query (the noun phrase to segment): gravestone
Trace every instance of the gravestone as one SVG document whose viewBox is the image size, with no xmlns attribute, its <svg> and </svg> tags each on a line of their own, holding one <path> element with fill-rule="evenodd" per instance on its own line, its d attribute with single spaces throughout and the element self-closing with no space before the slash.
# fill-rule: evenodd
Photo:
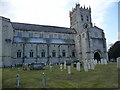
<svg viewBox="0 0 120 90">
<path fill-rule="evenodd" d="M 103 64 L 103 59 L 101 59 L 101 64 Z"/>
<path fill-rule="evenodd" d="M 117 68 L 120 69 L 120 57 L 118 57 L 117 60 Z"/>
<path fill-rule="evenodd" d="M 17 74 L 16 83 L 16 88 L 20 88 L 20 76 L 21 75 Z"/>
<path fill-rule="evenodd" d="M 52 73 L 52 70 L 53 66 L 51 64 L 50 66 L 50 70 Z"/>
<path fill-rule="evenodd" d="M 88 69 L 90 69 L 90 62 L 87 63 Z"/>
<path fill-rule="evenodd" d="M 68 68 L 68 74 L 71 74 L 71 66 L 67 66 Z"/>
<path fill-rule="evenodd" d="M 94 70 L 94 65 L 92 61 L 90 64 L 91 65 L 91 69 Z"/>
<path fill-rule="evenodd" d="M 93 59 L 94 65 L 96 65 L 96 61 L 94 60 Z"/>
<path fill-rule="evenodd" d="M 43 88 L 46 88 L 46 78 L 44 72 L 42 74 L 42 84 Z"/>
<path fill-rule="evenodd" d="M 100 64 L 100 61 L 98 61 L 98 64 Z"/>
<path fill-rule="evenodd" d="M 87 62 L 85 60 L 84 65 L 84 71 L 87 72 L 88 72 Z"/>
<path fill-rule="evenodd" d="M 80 71 L 80 62 L 78 62 L 77 65 L 77 70 Z"/>
<path fill-rule="evenodd" d="M 107 60 L 105 58 L 104 60 L 105 64 L 107 64 Z"/>
<path fill-rule="evenodd" d="M 66 69 L 66 61 L 64 61 L 64 69 Z"/>
<path fill-rule="evenodd" d="M 97 64 L 97 60 L 95 60 L 96 65 Z"/>
<path fill-rule="evenodd" d="M 62 68 L 62 64 L 60 64 L 60 70 L 63 71 Z"/>
</svg>

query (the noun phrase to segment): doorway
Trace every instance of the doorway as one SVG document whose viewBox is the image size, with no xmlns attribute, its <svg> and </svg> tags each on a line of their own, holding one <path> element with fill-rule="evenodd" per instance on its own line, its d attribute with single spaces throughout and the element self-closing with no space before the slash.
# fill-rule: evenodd
<svg viewBox="0 0 120 90">
<path fill-rule="evenodd" d="M 94 55 L 94 59 L 97 59 L 97 61 L 100 61 L 101 57 L 100 59 L 100 55 L 97 51 Z"/>
</svg>

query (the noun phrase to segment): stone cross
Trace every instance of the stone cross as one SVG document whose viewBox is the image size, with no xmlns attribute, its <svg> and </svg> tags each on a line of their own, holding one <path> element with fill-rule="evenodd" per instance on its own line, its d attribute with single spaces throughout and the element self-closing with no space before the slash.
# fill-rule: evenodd
<svg viewBox="0 0 120 90">
<path fill-rule="evenodd" d="M 80 70 L 80 62 L 77 63 L 77 68 L 76 68 L 79 72 Z"/>
<path fill-rule="evenodd" d="M 62 68 L 62 64 L 60 64 L 60 70 L 63 71 Z"/>
<path fill-rule="evenodd" d="M 64 69 L 66 69 L 66 61 L 64 61 Z"/>
<path fill-rule="evenodd" d="M 68 66 L 68 74 L 71 74 L 71 68 L 72 67 Z"/>
<path fill-rule="evenodd" d="M 44 72 L 42 74 L 42 82 L 43 88 L 46 88 L 46 78 Z"/>
</svg>

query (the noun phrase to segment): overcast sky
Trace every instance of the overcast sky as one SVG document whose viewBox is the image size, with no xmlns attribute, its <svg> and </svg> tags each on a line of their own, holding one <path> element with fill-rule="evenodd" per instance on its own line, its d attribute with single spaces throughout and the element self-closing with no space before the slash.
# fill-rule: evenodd
<svg viewBox="0 0 120 90">
<path fill-rule="evenodd" d="M 90 4 L 92 11 L 92 22 L 96 24 L 95 25 L 103 29 L 105 33 L 107 41 L 107 45 L 109 46 L 109 44 L 113 43 L 118 40 L 118 3 L 116 3 L 120 0 L 0 0 L 0 16 L 3 16 L 7 18 L 10 18 L 12 22 L 33 23 L 32 24 L 48 25 L 66 27 L 70 27 L 69 11 L 71 11 L 73 6 L 74 9 L 76 3 L 80 3 L 81 6 L 84 6 L 84 4 L 87 8 Z"/>
</svg>

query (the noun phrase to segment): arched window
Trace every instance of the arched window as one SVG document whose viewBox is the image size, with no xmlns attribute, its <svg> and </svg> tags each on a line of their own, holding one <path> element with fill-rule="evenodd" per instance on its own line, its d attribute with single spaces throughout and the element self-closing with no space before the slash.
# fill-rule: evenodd
<svg viewBox="0 0 120 90">
<path fill-rule="evenodd" d="M 17 52 L 17 58 L 21 58 L 21 51 L 19 49 Z"/>
<path fill-rule="evenodd" d="M 54 49 L 52 52 L 52 57 L 56 57 L 56 51 Z"/>
<path fill-rule="evenodd" d="M 75 51 L 72 51 L 72 57 L 75 57 Z"/>
<path fill-rule="evenodd" d="M 66 53 L 64 49 L 62 52 L 62 56 L 65 57 L 66 55 Z"/>
<path fill-rule="evenodd" d="M 29 53 L 29 57 L 32 58 L 33 58 L 33 53 L 32 49 Z"/>
<path fill-rule="evenodd" d="M 81 15 L 81 19 L 83 22 L 83 15 Z"/>
<path fill-rule="evenodd" d="M 42 50 L 41 55 L 41 57 L 45 57 L 45 50 Z"/>
</svg>

